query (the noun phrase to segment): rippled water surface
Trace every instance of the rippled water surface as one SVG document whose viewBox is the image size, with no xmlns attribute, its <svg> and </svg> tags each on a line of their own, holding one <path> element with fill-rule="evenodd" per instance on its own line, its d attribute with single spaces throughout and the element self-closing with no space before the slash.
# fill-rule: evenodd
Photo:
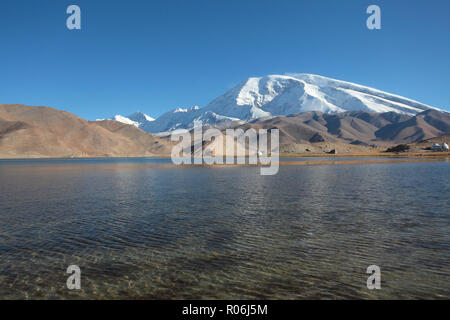
<svg viewBox="0 0 450 320">
<path fill-rule="evenodd" d="M 299 166 L 282 166 L 276 176 L 261 176 L 258 167 L 198 167 L 140 166 L 136 164 L 169 163 L 168 159 L 92 159 L 88 160 L 44 160 L 0 161 L 0 299 L 27 298 L 33 299 L 86 298 L 113 299 L 213 299 L 390 298 L 450 298 L 450 167 L 448 162 Z M 383 289 L 372 292 L 366 288 L 367 267 L 374 264 L 381 267 Z M 73 263 L 81 267 L 81 291 L 69 291 L 66 287 L 66 268 Z"/>
</svg>

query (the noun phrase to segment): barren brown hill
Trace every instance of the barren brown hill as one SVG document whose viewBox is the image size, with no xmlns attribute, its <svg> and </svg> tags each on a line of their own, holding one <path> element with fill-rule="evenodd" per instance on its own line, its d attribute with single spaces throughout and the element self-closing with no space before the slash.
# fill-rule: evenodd
<svg viewBox="0 0 450 320">
<path fill-rule="evenodd" d="M 100 126 L 115 134 L 120 135 L 126 138 L 140 146 L 144 147 L 148 151 L 155 155 L 170 155 L 172 144 L 166 139 L 161 139 L 136 127 L 133 125 L 125 124 L 117 121 L 111 120 L 105 120 L 101 121 L 95 121 L 89 123 Z"/>
<path fill-rule="evenodd" d="M 24 158 L 47 157 L 88 157 L 153 156 L 170 154 L 170 147 L 167 141 L 160 139 L 133 126 L 112 121 L 96 122 L 90 122 L 68 112 L 46 107 L 31 107 L 22 105 L 2 104 L 0 108 L 0 158 Z"/>
<path fill-rule="evenodd" d="M 240 126 L 243 130 L 252 127 L 256 129 L 272 129 L 276 128 L 280 130 L 280 145 L 311 144 L 320 142 L 325 143 L 345 143 L 354 145 L 386 147 L 403 143 L 408 143 L 443 135 L 450 134 L 450 113 L 433 110 L 428 110 L 415 116 L 404 115 L 391 112 L 385 113 L 377 113 L 358 111 L 333 114 L 327 114 L 320 112 L 307 112 L 287 117 L 283 116 L 255 121 Z"/>
<path fill-rule="evenodd" d="M 315 142 L 323 142 L 328 141 L 333 142 L 337 141 L 337 138 L 331 134 L 327 132 L 327 128 L 318 121 L 314 121 L 314 123 L 306 122 L 300 117 L 290 117 L 281 116 L 273 118 L 249 123 L 239 126 L 239 127 L 245 131 L 249 128 L 257 129 L 278 129 L 280 133 L 280 144 L 306 143 Z"/>
<path fill-rule="evenodd" d="M 172 144 L 169 139 L 157 137 L 134 126 L 111 120 L 90 122 L 68 112 L 45 107 L 32 107 L 21 105 L 0 105 L 0 158 L 65 157 L 119 157 L 164 156 L 170 155 Z M 342 153 L 380 151 L 392 146 L 419 141 L 450 133 L 450 113 L 428 110 L 413 117 L 394 113 L 375 113 L 359 111 L 330 114 L 319 112 L 307 112 L 296 115 L 261 119 L 243 124 L 236 123 L 233 127 L 245 130 L 249 128 L 260 129 L 280 129 L 280 153 L 327 153 L 334 149 Z M 214 144 L 207 142 L 204 147 L 212 148 Z"/>
<path fill-rule="evenodd" d="M 427 110 L 406 121 L 388 125 L 382 128 L 375 133 L 378 140 L 391 141 L 397 143 L 407 143 L 416 142 L 448 134 L 450 134 L 450 113 L 442 112 L 435 110 Z"/>
</svg>

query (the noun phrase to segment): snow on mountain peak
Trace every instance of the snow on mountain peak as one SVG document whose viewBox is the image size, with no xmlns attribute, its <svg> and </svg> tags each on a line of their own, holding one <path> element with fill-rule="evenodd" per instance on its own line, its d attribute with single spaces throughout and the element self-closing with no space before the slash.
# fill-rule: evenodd
<svg viewBox="0 0 450 320">
<path fill-rule="evenodd" d="M 137 127 L 139 127 L 139 123 L 128 118 L 120 115 L 115 115 L 113 118 L 113 120 L 123 123 L 127 124 L 134 125 Z"/>
<path fill-rule="evenodd" d="M 194 106 L 190 108 L 183 108 L 179 107 L 173 110 L 172 113 L 180 113 L 178 112 L 186 113 L 198 110 L 199 108 L 198 106 Z"/>
<path fill-rule="evenodd" d="M 391 112 L 403 114 L 414 115 L 428 109 L 437 109 L 413 100 L 361 85 L 317 75 L 299 73 L 301 74 L 270 75 L 262 77 L 251 77 L 241 82 L 236 86 L 213 100 L 203 108 L 196 106 L 189 108 L 177 108 L 162 115 L 153 121 L 140 121 L 137 117 L 129 116 L 129 120 L 138 122 L 140 128 L 149 132 L 164 132 L 186 128 L 193 128 L 193 120 L 203 120 L 205 125 L 234 121 L 249 121 L 258 118 L 296 114 L 309 111 L 320 111 L 326 113 L 335 113 L 348 111 Z"/>
<path fill-rule="evenodd" d="M 128 118 L 141 124 L 147 121 L 154 121 L 155 119 L 142 112 L 138 111 L 128 116 Z"/>
<path fill-rule="evenodd" d="M 294 114 L 309 111 L 321 111 L 327 113 L 334 113 L 355 110 L 360 110 L 374 112 L 394 112 L 413 115 L 425 110 L 433 108 L 419 102 L 396 95 L 391 94 L 375 89 L 347 82 L 311 74 L 288 74 L 284 75 L 270 75 L 262 77 L 253 77 L 249 78 L 213 101 L 204 108 L 205 111 L 212 111 L 218 114 L 243 119 L 252 119 L 267 116 L 274 116 Z"/>
<path fill-rule="evenodd" d="M 136 112 L 127 117 L 118 114 L 107 120 L 114 120 L 123 123 L 136 126 L 136 127 L 141 128 L 145 123 L 154 121 L 155 119 L 139 111 Z M 96 121 L 102 121 L 106 119 L 104 119 L 96 119 Z"/>
</svg>

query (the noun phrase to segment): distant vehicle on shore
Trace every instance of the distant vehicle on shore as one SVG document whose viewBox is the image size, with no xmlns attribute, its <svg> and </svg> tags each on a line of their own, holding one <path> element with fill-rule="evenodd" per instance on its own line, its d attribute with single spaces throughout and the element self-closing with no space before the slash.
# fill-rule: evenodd
<svg viewBox="0 0 450 320">
<path fill-rule="evenodd" d="M 449 148 L 448 144 L 444 142 L 440 146 L 438 143 L 434 143 L 431 147 L 431 150 L 434 151 L 448 151 L 449 149 Z"/>
</svg>

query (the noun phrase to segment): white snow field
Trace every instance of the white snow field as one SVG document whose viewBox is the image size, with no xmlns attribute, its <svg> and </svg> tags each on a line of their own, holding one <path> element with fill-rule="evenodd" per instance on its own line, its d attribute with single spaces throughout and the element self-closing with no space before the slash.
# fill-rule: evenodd
<svg viewBox="0 0 450 320">
<path fill-rule="evenodd" d="M 193 128 L 195 120 L 202 120 L 204 125 L 209 125 L 234 121 L 250 121 L 258 118 L 285 115 L 291 115 L 309 111 L 319 111 L 327 113 L 335 113 L 348 111 L 393 112 L 414 115 L 426 110 L 435 108 L 410 99 L 368 87 L 348 82 L 311 74 L 289 74 L 285 75 L 270 75 L 262 77 L 252 77 L 247 79 L 215 99 L 203 108 L 196 106 L 189 108 L 178 108 L 165 113 L 156 119 L 151 118 L 139 112 L 128 117 L 116 116 L 117 120 L 123 122 L 128 121 L 146 131 L 154 133 L 167 132 L 175 130 Z"/>
</svg>

